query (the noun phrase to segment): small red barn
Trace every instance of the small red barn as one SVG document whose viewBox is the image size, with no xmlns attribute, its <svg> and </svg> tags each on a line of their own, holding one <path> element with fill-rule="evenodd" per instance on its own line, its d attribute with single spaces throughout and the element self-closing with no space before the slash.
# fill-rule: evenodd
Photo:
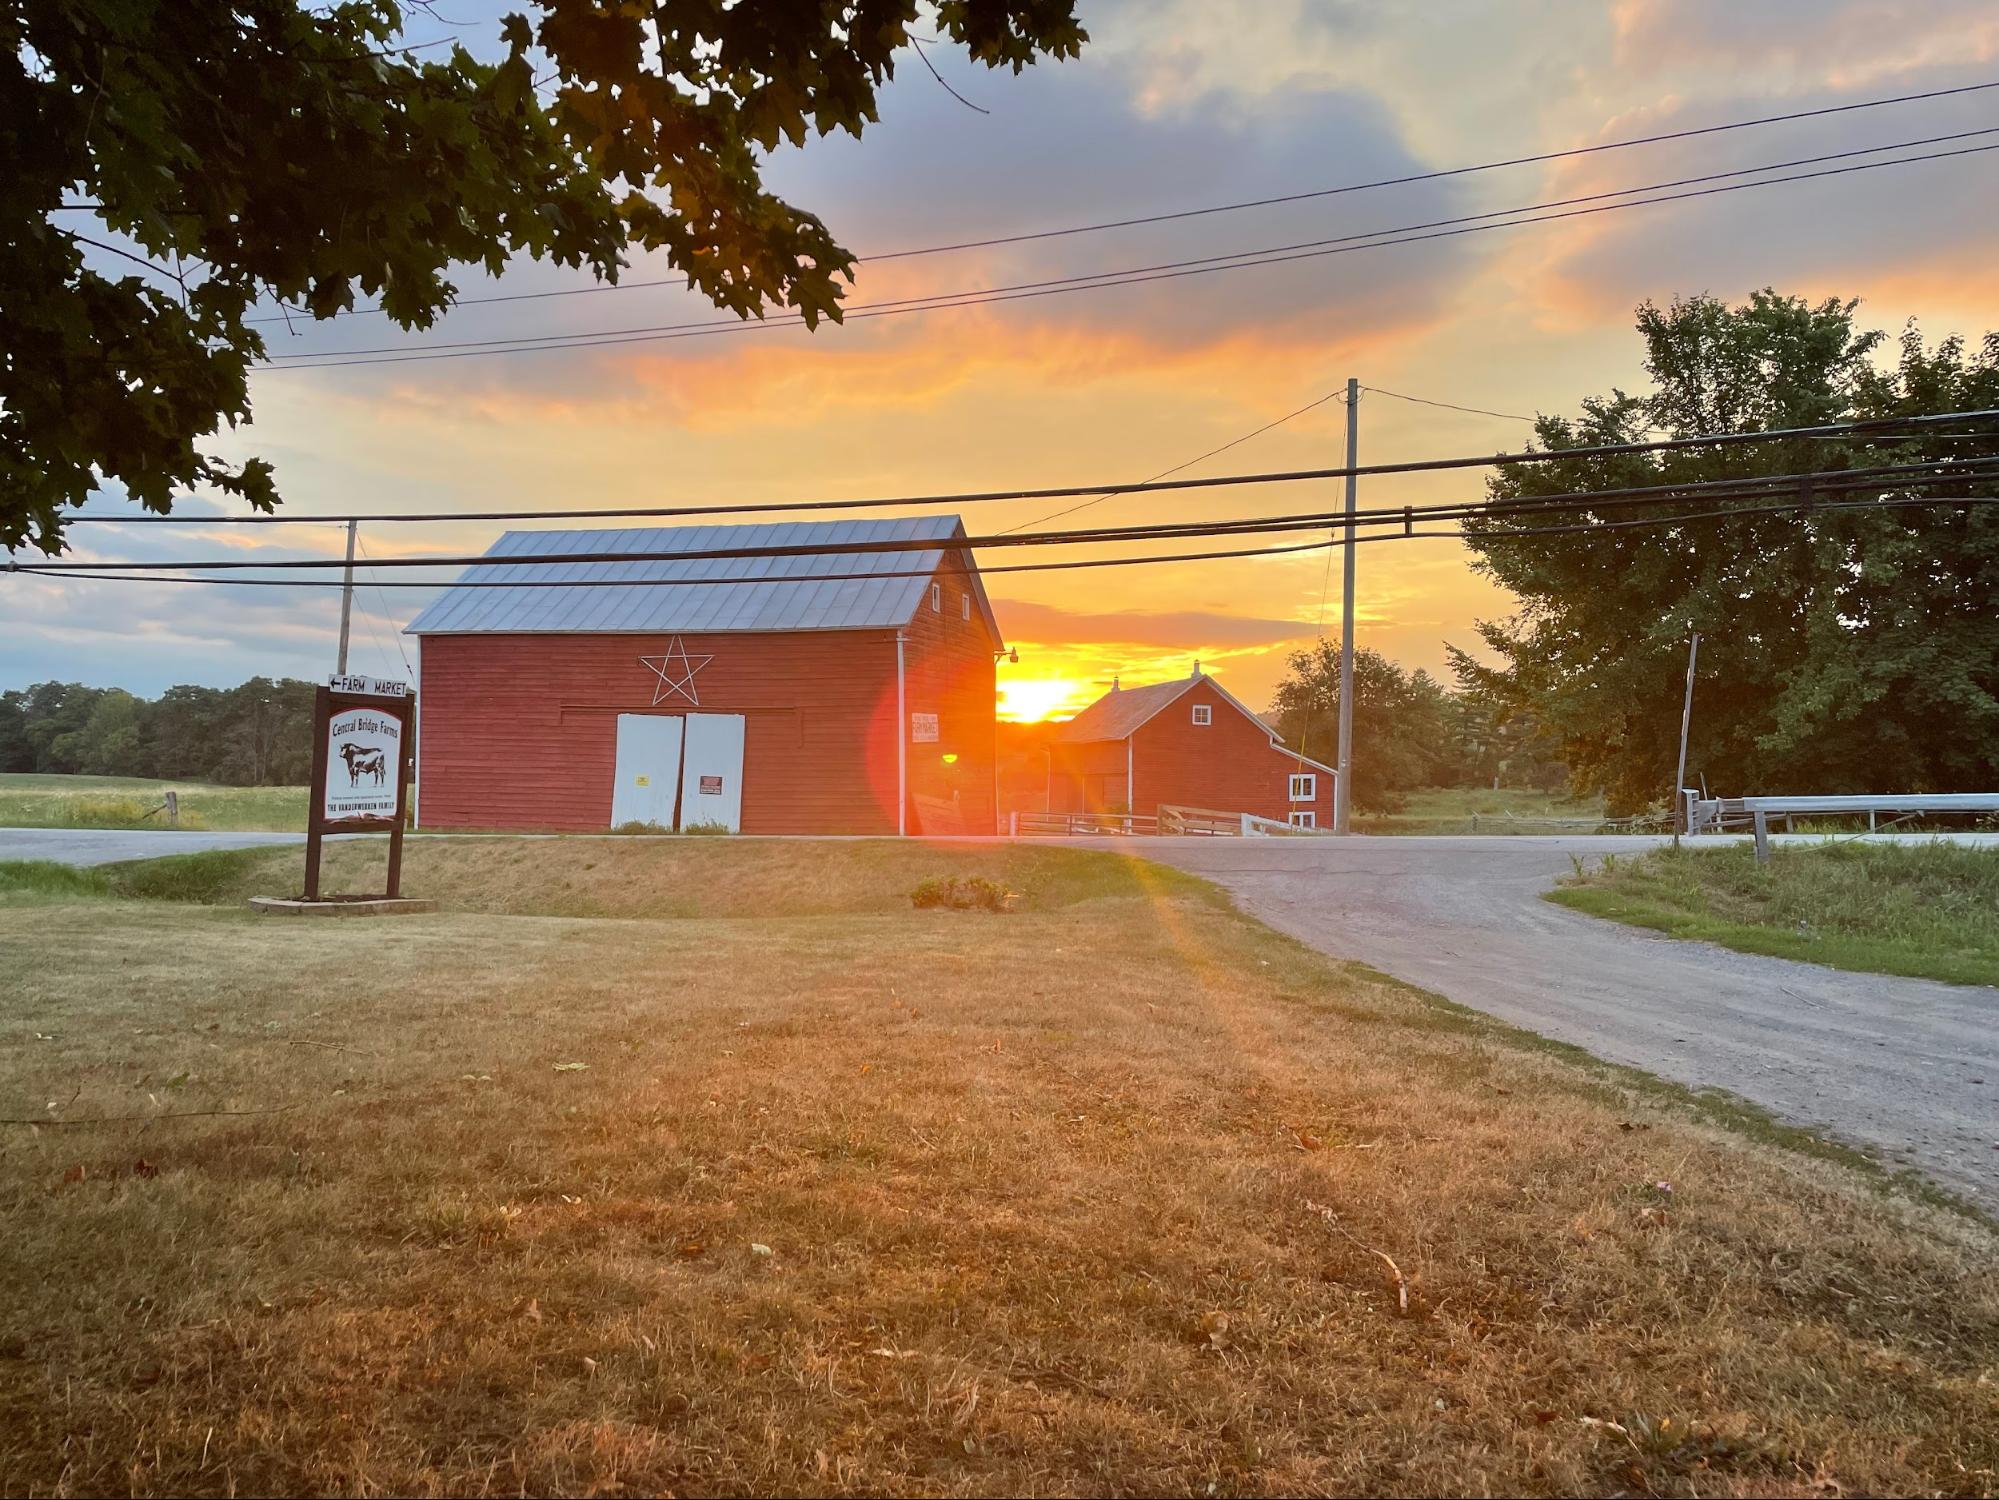
<svg viewBox="0 0 1999 1500">
<path fill-rule="evenodd" d="M 417 813 L 424 828 L 602 830 L 636 825 L 778 834 L 992 834 L 995 830 L 995 660 L 1002 638 L 956 516 L 851 521 L 508 533 L 407 628 L 421 640 L 417 776 Z M 666 555 L 615 561 L 559 560 L 609 552 Z M 739 555 L 747 549 L 834 548 L 796 555 Z M 912 550 L 837 550 L 872 543 L 915 544 Z"/>
<path fill-rule="evenodd" d="M 1150 813 L 1161 804 L 1254 815 L 1299 826 L 1331 827 L 1335 770 L 1285 747 L 1265 722 L 1197 666 L 1190 677 L 1126 690 L 1116 687 L 1056 731 L 1049 745 L 1048 811 Z"/>
</svg>

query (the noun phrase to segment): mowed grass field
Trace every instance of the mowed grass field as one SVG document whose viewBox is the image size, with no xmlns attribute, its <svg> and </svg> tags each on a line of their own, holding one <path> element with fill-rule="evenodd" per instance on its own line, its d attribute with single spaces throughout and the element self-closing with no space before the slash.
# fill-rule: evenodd
<svg viewBox="0 0 1999 1500">
<path fill-rule="evenodd" d="M 177 793 L 180 828 L 228 831 L 300 831 L 306 825 L 307 789 L 303 787 L 240 787 L 131 778 L 0 773 L 0 827 L 155 828 L 168 826 L 161 808 L 166 790 Z"/>
<path fill-rule="evenodd" d="M 1875 844 L 1844 841 L 1817 845 L 1775 844 L 1770 861 L 1759 865 L 1747 844 L 1720 849 L 1661 849 L 1640 858 L 1607 858 L 1549 894 L 1549 899 L 1580 911 L 1742 951 L 1822 963 L 1833 967 L 1983 985 L 1999 985 L 1999 849 L 1935 843 Z"/>
<path fill-rule="evenodd" d="M 1410 792 L 1402 811 L 1392 814 L 1354 813 L 1351 823 L 1358 833 L 1454 835 L 1475 834 L 1590 832 L 1591 828 L 1564 826 L 1575 819 L 1594 824 L 1604 815 L 1600 798 L 1573 799 L 1565 793 L 1523 788 L 1432 788 Z"/>
<path fill-rule="evenodd" d="M 1115 855 L 1037 847 L 595 841 L 415 841 L 407 880 L 451 911 L 371 922 L 254 918 L 232 901 L 282 874 L 267 851 L 89 873 L 18 867 L 0 881 L 8 996 L 0 1027 L 0 1492 L 440 1492 L 1993 1494 L 1999 1478 L 1999 1236 L 1989 1224 L 1725 1120 L 1741 1116 L 1545 1046 L 1271 934 L 1192 879 Z M 906 892 L 938 871 L 999 879 L 1020 896 L 1014 913 L 913 911 Z M 352 879 L 377 852 L 357 843 L 334 856 Z"/>
</svg>

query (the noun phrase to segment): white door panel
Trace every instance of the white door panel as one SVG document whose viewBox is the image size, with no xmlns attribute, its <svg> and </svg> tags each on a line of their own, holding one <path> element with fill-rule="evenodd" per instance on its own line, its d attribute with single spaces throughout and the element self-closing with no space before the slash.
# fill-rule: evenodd
<svg viewBox="0 0 1999 1500">
<path fill-rule="evenodd" d="M 679 789 L 683 739 L 682 721 L 678 716 L 622 714 L 617 719 L 616 766 L 610 823 L 614 829 L 631 822 L 653 824 L 667 831 L 675 827 L 675 798 Z"/>
<path fill-rule="evenodd" d="M 685 750 L 681 782 L 680 826 L 683 830 L 700 825 L 719 825 L 732 832 L 740 832 L 746 719 L 742 716 L 691 713 L 686 716 Z"/>
</svg>

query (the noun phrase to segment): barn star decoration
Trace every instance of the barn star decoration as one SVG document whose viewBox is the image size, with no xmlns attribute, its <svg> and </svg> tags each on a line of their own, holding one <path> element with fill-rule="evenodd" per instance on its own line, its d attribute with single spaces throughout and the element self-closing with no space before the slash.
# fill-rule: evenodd
<svg viewBox="0 0 1999 1500">
<path fill-rule="evenodd" d="M 653 692 L 652 705 L 656 706 L 674 695 L 682 696 L 692 705 L 699 707 L 698 691 L 694 682 L 695 674 L 714 659 L 708 654 L 690 656 L 678 634 L 671 638 L 665 653 L 658 656 L 642 656 L 639 661 L 658 678 Z"/>
</svg>

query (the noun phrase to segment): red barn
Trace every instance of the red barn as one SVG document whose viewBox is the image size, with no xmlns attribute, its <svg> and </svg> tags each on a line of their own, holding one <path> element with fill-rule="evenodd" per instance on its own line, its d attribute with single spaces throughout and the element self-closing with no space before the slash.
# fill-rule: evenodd
<svg viewBox="0 0 1999 1500">
<path fill-rule="evenodd" d="M 1048 810 L 1052 812 L 1128 812 L 1144 814 L 1163 804 L 1249 814 L 1299 826 L 1331 827 L 1335 770 L 1284 746 L 1267 724 L 1196 665 L 1191 677 L 1130 689 L 1115 688 L 1058 729 L 1049 746 Z"/>
<path fill-rule="evenodd" d="M 1002 638 L 956 516 L 826 522 L 508 533 L 407 628 L 421 640 L 416 776 L 418 817 L 424 828 L 602 830 L 636 825 L 789 834 L 990 834 L 995 832 L 995 661 Z M 730 550 L 924 542 L 914 550 L 719 557 Z M 672 557 L 610 562 L 510 562 L 506 559 L 613 552 L 671 553 Z"/>
</svg>

